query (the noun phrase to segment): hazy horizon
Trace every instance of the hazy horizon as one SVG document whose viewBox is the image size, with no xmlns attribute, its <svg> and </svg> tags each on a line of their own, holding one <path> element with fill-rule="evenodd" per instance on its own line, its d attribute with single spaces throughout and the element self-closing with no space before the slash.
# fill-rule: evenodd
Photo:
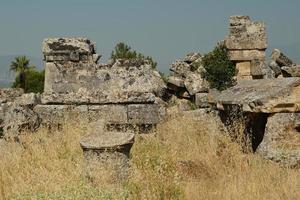
<svg viewBox="0 0 300 200">
<path fill-rule="evenodd" d="M 300 62 L 300 14 L 297 10 L 300 6 L 300 1 L 292 0 L 283 1 L 275 0 L 264 2 L 256 0 L 245 2 L 234 0 L 221 1 L 211 0 L 189 0 L 185 1 L 173 0 L 158 1 L 134 0 L 129 1 L 113 0 L 108 1 L 84 0 L 74 0 L 70 1 L 62 0 L 45 1 L 41 0 L 1 0 L 0 7 L 1 35 L 0 40 L 0 56 L 13 55 L 26 55 L 37 58 L 42 58 L 41 50 L 42 40 L 48 37 L 65 37 L 81 36 L 89 38 L 97 43 L 97 52 L 104 57 L 99 61 L 105 63 L 117 42 L 123 41 L 136 50 L 148 56 L 152 56 L 158 63 L 159 70 L 166 72 L 171 62 L 184 56 L 190 52 L 198 52 L 205 53 L 211 50 L 217 42 L 223 39 L 228 33 L 228 18 L 232 15 L 249 15 L 253 20 L 264 21 L 267 25 L 269 44 L 268 53 L 273 48 L 280 48 L 290 57 L 296 61 Z"/>
</svg>

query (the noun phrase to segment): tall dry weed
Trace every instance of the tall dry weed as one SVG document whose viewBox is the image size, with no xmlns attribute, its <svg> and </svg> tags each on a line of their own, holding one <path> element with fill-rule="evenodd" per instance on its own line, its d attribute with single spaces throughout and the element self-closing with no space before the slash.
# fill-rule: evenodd
<svg viewBox="0 0 300 200">
<path fill-rule="evenodd" d="M 126 182 L 113 184 L 109 180 L 111 172 L 103 170 L 95 170 L 95 179 L 91 180 L 87 178 L 84 172 L 84 164 L 82 152 L 79 143 L 80 138 L 86 133 L 86 126 L 77 122 L 64 125 L 62 130 L 49 133 L 45 130 L 40 130 L 36 133 L 23 135 L 18 143 L 1 143 L 0 166 L 0 199 L 226 199 L 300 199 L 300 171 L 281 167 L 273 163 L 266 161 L 251 153 L 245 154 L 240 144 L 234 142 L 218 118 L 212 114 L 205 114 L 197 117 L 174 117 L 157 126 L 156 134 L 144 136 L 138 135 L 135 143 L 131 152 L 131 166 L 129 178 Z"/>
</svg>

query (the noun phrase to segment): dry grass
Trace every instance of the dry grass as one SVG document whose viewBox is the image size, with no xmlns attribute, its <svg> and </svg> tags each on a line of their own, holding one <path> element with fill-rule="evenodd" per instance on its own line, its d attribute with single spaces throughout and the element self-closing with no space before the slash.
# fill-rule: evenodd
<svg viewBox="0 0 300 200">
<path fill-rule="evenodd" d="M 43 130 L 21 137 L 20 143 L 6 143 L 1 145 L 0 164 L 0 199 L 247 199 L 300 199 L 300 171 L 280 167 L 274 164 L 263 160 L 255 155 L 242 153 L 239 145 L 230 141 L 217 125 L 216 119 L 204 117 L 193 120 L 189 118 L 177 117 L 168 120 L 159 126 L 155 136 L 138 137 L 132 151 L 131 157 L 132 165 L 130 176 L 128 181 L 124 183 L 112 183 L 109 179 L 109 172 L 98 170 L 97 179 L 92 183 L 84 176 L 83 154 L 78 142 L 86 130 L 85 125 L 68 125 L 62 130 L 50 134 Z"/>
</svg>

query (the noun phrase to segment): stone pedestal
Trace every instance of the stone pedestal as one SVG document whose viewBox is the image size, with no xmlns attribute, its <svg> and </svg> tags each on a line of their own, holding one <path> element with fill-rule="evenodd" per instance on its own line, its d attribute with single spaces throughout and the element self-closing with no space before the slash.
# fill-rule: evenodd
<svg viewBox="0 0 300 200">
<path fill-rule="evenodd" d="M 119 180 L 123 180 L 126 178 L 129 167 L 129 156 L 130 150 L 133 144 L 135 135 L 131 132 L 108 132 L 103 129 L 103 127 L 95 126 L 91 131 L 91 133 L 85 137 L 79 142 L 83 150 L 84 156 L 86 163 L 86 172 L 89 177 L 93 175 L 95 169 L 109 170 L 113 172 L 112 178 L 116 178 Z"/>
</svg>

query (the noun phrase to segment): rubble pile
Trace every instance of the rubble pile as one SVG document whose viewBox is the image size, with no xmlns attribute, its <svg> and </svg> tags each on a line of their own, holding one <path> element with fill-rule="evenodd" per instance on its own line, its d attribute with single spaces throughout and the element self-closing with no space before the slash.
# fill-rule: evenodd
<svg viewBox="0 0 300 200">
<path fill-rule="evenodd" d="M 207 104 L 205 100 L 207 96 L 209 89 L 209 84 L 202 76 L 203 71 L 205 70 L 201 64 L 202 59 L 202 55 L 199 53 L 190 53 L 182 60 L 178 60 L 171 64 L 170 70 L 172 73 L 168 78 L 167 84 L 169 92 L 174 95 L 178 97 L 183 99 L 187 99 L 191 101 L 196 102 L 198 107 L 207 107 Z"/>
</svg>

